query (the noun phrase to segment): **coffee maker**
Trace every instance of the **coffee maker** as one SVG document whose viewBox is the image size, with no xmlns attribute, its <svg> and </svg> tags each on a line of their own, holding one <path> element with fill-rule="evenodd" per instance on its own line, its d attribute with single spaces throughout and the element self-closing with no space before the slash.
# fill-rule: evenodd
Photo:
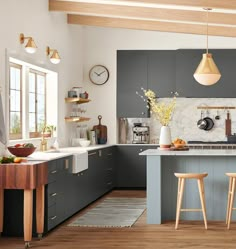
<svg viewBox="0 0 236 249">
<path fill-rule="evenodd" d="M 133 133 L 133 139 L 132 143 L 135 144 L 148 144 L 149 142 L 149 126 L 144 125 L 143 127 L 142 123 L 134 123 L 134 125 L 132 129 Z"/>
</svg>

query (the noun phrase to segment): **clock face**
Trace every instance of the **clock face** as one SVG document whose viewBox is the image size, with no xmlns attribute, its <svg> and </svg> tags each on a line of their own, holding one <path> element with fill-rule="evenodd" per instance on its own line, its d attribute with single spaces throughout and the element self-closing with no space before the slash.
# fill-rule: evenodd
<svg viewBox="0 0 236 249">
<path fill-rule="evenodd" d="M 89 73 L 89 77 L 92 83 L 99 85 L 105 84 L 108 81 L 109 77 L 109 73 L 108 69 L 104 66 L 100 65 L 94 65 L 96 66 L 92 67 Z"/>
</svg>

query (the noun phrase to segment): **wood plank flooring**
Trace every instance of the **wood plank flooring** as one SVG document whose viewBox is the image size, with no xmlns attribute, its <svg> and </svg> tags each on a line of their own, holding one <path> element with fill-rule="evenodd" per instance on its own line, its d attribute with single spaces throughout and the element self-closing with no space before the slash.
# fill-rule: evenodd
<svg viewBox="0 0 236 249">
<path fill-rule="evenodd" d="M 135 224 L 132 228 L 97 228 L 75 227 L 69 227 L 66 225 L 90 208 L 99 203 L 104 197 L 102 198 L 71 218 L 51 232 L 40 241 L 34 238 L 31 244 L 31 249 L 117 249 L 165 249 L 169 248 L 206 249 L 225 249 L 236 248 L 236 221 L 232 223 L 231 230 L 227 230 L 226 227 L 225 222 L 208 222 L 208 230 L 205 230 L 203 222 L 180 221 L 179 230 L 174 230 L 174 221 L 165 222 L 163 225 L 146 225 L 146 214 L 144 213 Z M 24 248 L 24 243 L 22 238 L 12 238 L 0 237 L 0 249 L 17 249 Z M 145 197 L 145 191 L 117 191 L 117 190 L 105 195 L 112 197 Z"/>
</svg>

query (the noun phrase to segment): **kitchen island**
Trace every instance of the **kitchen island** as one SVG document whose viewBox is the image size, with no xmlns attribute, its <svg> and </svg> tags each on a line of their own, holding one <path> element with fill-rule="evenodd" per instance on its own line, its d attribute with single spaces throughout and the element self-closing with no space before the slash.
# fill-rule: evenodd
<svg viewBox="0 0 236 249">
<path fill-rule="evenodd" d="M 147 157 L 146 163 L 147 165 L 147 224 L 160 224 L 166 220 L 175 220 L 177 191 L 177 179 L 174 175 L 175 172 L 190 173 L 207 172 L 209 176 L 204 179 L 207 216 L 207 220 L 224 220 L 226 213 L 228 189 L 228 177 L 224 174 L 227 172 L 236 172 L 236 150 L 231 149 L 229 150 L 200 150 L 178 151 L 164 151 L 156 149 L 142 151 L 139 155 Z M 200 208 L 200 202 L 197 184 L 197 182 L 193 180 L 189 181 L 187 180 L 185 185 L 182 208 Z M 181 214 L 180 219 L 185 220 L 203 220 L 201 212 L 185 212 Z M 233 211 L 232 220 L 236 219 L 236 212 Z"/>
</svg>

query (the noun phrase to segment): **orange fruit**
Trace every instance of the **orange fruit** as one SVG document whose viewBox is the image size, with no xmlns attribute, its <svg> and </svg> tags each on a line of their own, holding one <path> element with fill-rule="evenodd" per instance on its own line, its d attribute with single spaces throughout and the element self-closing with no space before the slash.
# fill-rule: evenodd
<svg viewBox="0 0 236 249">
<path fill-rule="evenodd" d="M 20 163 L 22 160 L 23 159 L 19 157 L 15 157 L 14 159 L 14 163 Z"/>
</svg>

